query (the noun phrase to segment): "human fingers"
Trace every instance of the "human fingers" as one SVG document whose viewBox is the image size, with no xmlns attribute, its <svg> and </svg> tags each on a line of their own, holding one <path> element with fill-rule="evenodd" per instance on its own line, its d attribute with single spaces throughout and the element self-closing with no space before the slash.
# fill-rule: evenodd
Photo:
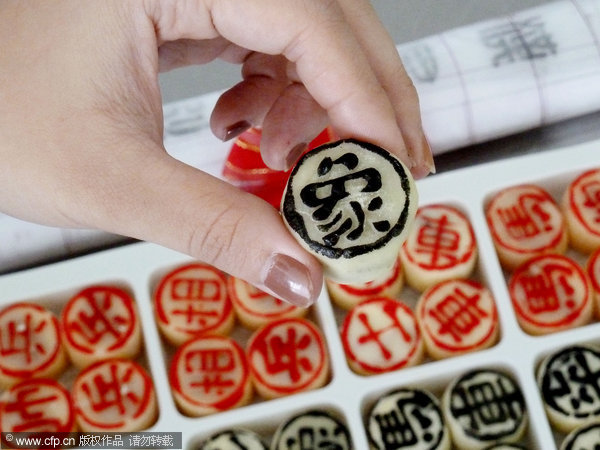
<svg viewBox="0 0 600 450">
<path fill-rule="evenodd" d="M 422 126 L 417 92 L 401 61 L 394 43 L 391 37 L 382 24 L 371 4 L 368 0 L 338 0 L 344 12 L 346 19 L 352 28 L 370 63 L 377 77 L 390 99 L 395 112 L 397 122 L 402 132 L 408 155 L 414 164 L 412 171 L 418 177 L 422 177 L 431 172 L 435 172 L 435 167 L 431 151 Z"/>
<path fill-rule="evenodd" d="M 157 6 L 149 11 L 157 26 L 160 41 L 167 41 L 181 38 L 204 39 L 221 36 L 239 46 L 258 52 L 274 55 L 281 54 L 294 64 L 298 78 L 321 108 L 327 112 L 331 124 L 340 137 L 353 137 L 373 142 L 395 153 L 408 165 L 412 167 L 396 118 L 396 114 L 388 95 L 383 88 L 353 30 L 346 20 L 343 12 L 335 0 L 257 0 L 240 5 L 239 0 L 198 0 L 185 3 L 186 9 L 176 2 L 155 2 L 148 2 Z M 283 153 L 290 149 L 278 149 Z"/>
</svg>

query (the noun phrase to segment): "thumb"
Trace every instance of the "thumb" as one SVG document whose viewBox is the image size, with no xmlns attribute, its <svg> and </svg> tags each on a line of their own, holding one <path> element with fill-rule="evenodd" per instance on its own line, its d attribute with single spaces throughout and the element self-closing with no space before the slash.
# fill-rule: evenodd
<svg viewBox="0 0 600 450">
<path fill-rule="evenodd" d="M 313 303 L 319 295 L 322 285 L 322 271 L 320 263 L 300 246 L 287 230 L 278 211 L 262 199 L 239 190 L 223 181 L 171 158 L 165 153 L 149 152 L 159 157 L 141 170 L 128 171 L 127 195 L 121 196 L 114 205 L 115 210 L 102 213 L 96 221 L 109 217 L 114 218 L 104 226 L 114 232 L 157 243 L 188 254 L 212 265 L 229 274 L 243 279 L 278 298 L 299 306 L 307 306 Z"/>
</svg>

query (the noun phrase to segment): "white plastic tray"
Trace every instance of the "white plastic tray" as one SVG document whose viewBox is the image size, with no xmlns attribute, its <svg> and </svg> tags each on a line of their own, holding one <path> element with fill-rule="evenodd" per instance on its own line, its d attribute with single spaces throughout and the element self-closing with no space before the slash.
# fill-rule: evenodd
<svg viewBox="0 0 600 450">
<path fill-rule="evenodd" d="M 247 406 L 201 418 L 188 417 L 179 412 L 171 395 L 167 374 L 170 352 L 160 336 L 155 323 L 152 306 L 152 295 L 160 276 L 172 268 L 191 260 L 185 255 L 147 243 L 134 244 L 0 277 L 0 307 L 18 301 L 36 301 L 57 313 L 70 296 L 83 287 L 97 283 L 110 283 L 127 287 L 135 297 L 143 325 L 145 352 L 141 359 L 153 377 L 160 409 L 158 420 L 149 431 L 182 432 L 184 449 L 194 448 L 210 434 L 236 426 L 249 428 L 261 434 L 268 440 L 281 422 L 296 413 L 311 408 L 324 408 L 338 413 L 348 425 L 355 448 L 361 450 L 369 448 L 364 426 L 364 419 L 369 407 L 378 396 L 398 387 L 415 386 L 426 388 L 439 395 L 452 379 L 469 369 L 482 367 L 499 368 L 514 376 L 524 392 L 530 420 L 527 437 L 523 443 L 527 448 L 550 450 L 556 448 L 560 439 L 548 424 L 534 375 L 539 360 L 548 353 L 573 343 L 600 341 L 600 322 L 567 331 L 541 337 L 526 335 L 518 325 L 509 298 L 505 276 L 498 262 L 484 215 L 484 204 L 492 194 L 505 187 L 524 182 L 535 183 L 545 188 L 558 200 L 568 183 L 583 170 L 600 165 L 600 142 L 591 143 L 492 163 L 433 176 L 418 182 L 420 204 L 443 203 L 458 207 L 468 216 L 475 231 L 479 252 L 479 260 L 474 277 L 489 287 L 493 293 L 498 307 L 501 330 L 499 342 L 490 349 L 440 361 L 428 360 L 417 366 L 374 376 L 361 376 L 352 372 L 347 365 L 339 336 L 339 326 L 343 313 L 331 306 L 325 288 L 310 316 L 320 327 L 326 337 L 332 370 L 328 384 L 321 389 L 274 400 L 258 400 Z M 413 306 L 416 294 L 406 287 L 400 296 Z M 74 368 L 62 377 L 68 381 L 74 374 Z M 243 340 L 249 333 L 235 336 Z"/>
</svg>

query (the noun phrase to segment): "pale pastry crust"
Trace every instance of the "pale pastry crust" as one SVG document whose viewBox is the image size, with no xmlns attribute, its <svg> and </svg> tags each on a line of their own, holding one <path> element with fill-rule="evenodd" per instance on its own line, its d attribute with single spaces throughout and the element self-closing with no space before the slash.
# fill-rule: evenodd
<svg viewBox="0 0 600 450">
<path fill-rule="evenodd" d="M 55 378 L 65 369 L 68 362 L 64 348 L 58 319 L 53 313 L 42 306 L 31 303 L 22 302 L 7 306 L 0 313 L 0 339 L 2 343 L 3 351 L 0 357 L 0 387 L 7 388 L 22 380 L 32 377 L 47 378 Z"/>
<path fill-rule="evenodd" d="M 449 205 L 437 204 L 431 204 L 419 208 L 417 212 L 413 227 L 400 252 L 401 259 L 407 284 L 420 292 L 442 281 L 458 278 L 468 278 L 472 273 L 476 264 L 478 253 L 474 233 L 468 218 L 459 210 Z"/>
<path fill-rule="evenodd" d="M 322 386 L 327 382 L 329 373 L 329 361 L 324 337 L 319 329 L 307 319 L 291 318 L 272 322 L 255 331 L 248 342 L 246 351 L 253 383 L 256 390 L 263 398 L 270 399 L 298 393 L 318 388 Z"/>
<path fill-rule="evenodd" d="M 114 286 L 98 286 L 89 287 L 79 292 L 69 300 L 62 311 L 61 318 L 65 347 L 71 361 L 79 368 L 84 368 L 97 361 L 114 358 L 135 358 L 140 352 L 142 345 L 142 336 L 140 320 L 136 305 L 131 295 L 124 290 Z"/>
<path fill-rule="evenodd" d="M 441 359 L 488 348 L 497 342 L 499 331 L 498 312 L 491 291 L 481 284 L 472 280 L 459 279 L 446 281 L 435 285 L 422 294 L 417 304 L 416 311 L 417 318 L 428 354 L 435 359 Z"/>
<path fill-rule="evenodd" d="M 570 183 L 562 198 L 562 207 L 565 217 L 571 246 L 580 251 L 587 254 L 591 253 L 600 247 L 600 169 L 594 169 L 585 172 Z"/>
<path fill-rule="evenodd" d="M 576 327 L 587 323 L 593 318 L 593 295 L 590 281 L 587 275 L 576 262 L 562 255 L 547 254 L 538 256 L 527 261 L 516 269 L 509 280 L 509 291 L 513 307 L 520 325 L 527 333 L 535 335 L 543 335 Z"/>
<path fill-rule="evenodd" d="M 186 415 L 197 417 L 231 409 L 247 404 L 252 398 L 253 391 L 249 373 L 249 368 L 244 351 L 238 343 L 229 337 L 213 335 L 206 335 L 188 341 L 179 348 L 172 360 L 169 373 L 169 379 L 173 396 L 178 406 Z"/>
<path fill-rule="evenodd" d="M 271 450 L 287 450 L 295 448 L 306 448 L 303 443 L 306 436 L 312 436 L 313 440 L 312 444 L 310 448 L 329 448 L 339 450 L 349 450 L 354 449 L 349 431 L 345 423 L 333 414 L 327 411 L 319 409 L 320 410 L 311 410 L 300 413 L 282 423 L 277 429 L 271 443 Z"/>
<path fill-rule="evenodd" d="M 342 326 L 341 337 L 347 361 L 352 370 L 361 375 L 369 375 L 387 372 L 412 366 L 421 362 L 424 356 L 424 345 L 414 313 L 401 301 L 384 297 L 379 297 L 364 301 L 355 306 L 346 316 Z"/>
<path fill-rule="evenodd" d="M 213 266 L 201 263 L 191 263 L 176 268 L 162 277 L 154 296 L 155 315 L 160 330 L 164 337 L 174 346 L 178 346 L 190 339 L 205 334 L 213 334 L 226 335 L 232 330 L 235 322 L 235 314 L 227 291 L 226 278 L 224 274 Z"/>
<path fill-rule="evenodd" d="M 326 279 L 326 284 L 330 298 L 339 307 L 346 310 L 350 310 L 359 303 L 370 298 L 383 296 L 393 298 L 399 294 L 404 284 L 404 278 L 401 261 L 398 258 L 391 271 L 383 277 L 364 283 L 356 283 L 344 284 Z"/>
<path fill-rule="evenodd" d="M 395 262 L 399 250 L 410 228 L 417 208 L 418 198 L 416 187 L 410 171 L 396 158 L 381 148 L 364 142 L 348 139 L 324 145 L 308 152 L 301 158 L 292 171 L 284 192 L 281 207 L 284 222 L 292 234 L 305 249 L 313 254 L 322 262 L 325 276 L 339 283 L 360 283 L 374 280 L 387 274 Z"/>
<path fill-rule="evenodd" d="M 230 276 L 227 281 L 228 290 L 236 316 L 243 325 L 251 329 L 256 329 L 272 321 L 283 318 L 294 317 L 304 317 L 309 309 L 295 306 L 262 291 L 245 281 L 236 277 Z"/>
<path fill-rule="evenodd" d="M 122 359 L 113 359 L 98 362 L 89 366 L 78 374 L 72 388 L 72 397 L 79 429 L 84 432 L 101 431 L 120 431 L 127 432 L 140 431 L 149 427 L 155 422 L 158 412 L 158 406 L 152 380 L 146 370 L 140 365 L 134 361 Z"/>
<path fill-rule="evenodd" d="M 497 193 L 489 202 L 486 208 L 486 218 L 501 265 L 507 270 L 511 271 L 529 259 L 542 254 L 553 253 L 563 254 L 566 250 L 568 245 L 568 236 L 563 215 L 558 205 L 546 190 L 538 186 L 530 184 L 524 184 L 506 188 Z"/>
</svg>

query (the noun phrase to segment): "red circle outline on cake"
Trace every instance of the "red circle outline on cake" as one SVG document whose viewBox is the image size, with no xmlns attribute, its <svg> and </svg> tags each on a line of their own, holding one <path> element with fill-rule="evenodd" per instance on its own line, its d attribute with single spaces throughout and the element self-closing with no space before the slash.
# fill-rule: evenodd
<svg viewBox="0 0 600 450">
<path fill-rule="evenodd" d="M 490 292 L 481 283 L 468 279 L 452 279 L 444 281 L 433 287 L 425 294 L 423 305 L 440 289 L 444 288 L 446 285 L 458 282 L 469 286 L 478 291 L 488 291 L 492 301 L 493 307 L 491 312 L 492 316 L 490 319 L 491 323 L 491 327 L 479 341 L 469 346 L 452 346 L 439 339 L 436 333 L 430 330 L 429 324 L 421 317 L 421 323 L 428 331 L 428 335 L 438 348 L 452 352 L 468 352 L 478 348 L 479 346 L 488 341 L 498 328 L 498 312 L 493 298 Z M 418 314 L 420 317 L 424 312 L 425 306 L 420 306 Z"/>
<path fill-rule="evenodd" d="M 247 303 L 239 297 L 235 284 L 239 281 L 245 286 L 249 285 L 245 281 L 232 276 L 230 276 L 227 281 L 228 291 L 231 297 L 232 302 L 234 302 L 236 307 L 238 307 L 250 316 L 265 319 L 277 318 L 281 316 L 293 312 L 297 307 L 292 304 L 279 299 L 269 294 L 264 293 L 265 296 L 269 296 L 282 303 L 285 307 L 280 310 L 269 313 L 262 313 L 248 307 Z M 244 294 L 248 295 L 247 290 Z"/>
<path fill-rule="evenodd" d="M 196 406 L 211 408 L 223 411 L 234 407 L 240 402 L 246 393 L 246 385 L 249 380 L 250 371 L 244 350 L 236 341 L 231 338 L 218 335 L 204 335 L 188 341 L 178 348 L 172 360 L 169 370 L 169 380 L 173 389 L 187 402 Z M 236 361 L 237 367 L 242 367 L 241 381 L 236 387 L 234 391 L 225 398 L 215 403 L 206 403 L 200 402 L 196 399 L 191 397 L 184 392 L 182 388 L 178 370 L 179 363 L 181 359 L 190 348 L 199 343 L 206 340 L 216 341 L 220 341 L 226 344 L 227 348 L 232 349 L 236 355 Z"/>
<path fill-rule="evenodd" d="M 248 361 L 252 375 L 255 379 L 270 390 L 280 394 L 287 395 L 299 392 L 307 388 L 319 378 L 327 367 L 327 354 L 324 339 L 320 331 L 313 323 L 306 319 L 298 318 L 284 318 L 269 323 L 255 332 L 250 341 L 247 348 Z M 253 362 L 253 354 L 258 351 L 256 348 L 257 342 L 264 341 L 273 330 L 283 325 L 291 325 L 293 324 L 298 325 L 309 331 L 312 339 L 316 342 L 319 353 L 318 358 L 319 365 L 311 374 L 309 378 L 303 382 L 292 387 L 285 387 L 269 383 L 262 374 L 255 370 Z"/>
<path fill-rule="evenodd" d="M 600 294 L 600 248 L 591 254 L 587 266 L 587 273 L 590 280 L 594 289 L 599 296 Z"/>
<path fill-rule="evenodd" d="M 591 227 L 588 222 L 584 217 L 580 206 L 575 198 L 576 192 L 578 189 L 580 183 L 584 181 L 584 178 L 597 176 L 599 178 L 598 182 L 600 183 L 600 169 L 591 169 L 578 176 L 569 186 L 568 190 L 569 200 L 569 204 L 579 224 L 583 226 L 590 234 L 600 237 L 600 225 L 595 228 Z"/>
<path fill-rule="evenodd" d="M 114 351 L 124 346 L 135 331 L 138 319 L 132 297 L 124 290 L 114 286 L 91 286 L 84 289 L 79 292 L 69 300 L 62 312 L 62 319 L 64 336 L 68 343 L 75 348 L 83 353 L 90 354 L 94 353 L 94 349 L 83 345 L 76 341 L 72 335 L 69 324 L 69 314 L 81 299 L 93 298 L 95 292 L 103 291 L 118 298 L 128 313 L 128 326 L 126 332 L 119 335 L 119 338 L 110 346 L 105 349 L 108 351 Z"/>
<path fill-rule="evenodd" d="M 588 303 L 592 301 L 589 290 L 589 285 L 586 281 L 586 274 L 580 266 L 568 257 L 557 254 L 542 254 L 528 260 L 516 269 L 512 275 L 509 282 L 509 292 L 512 304 L 518 316 L 530 323 L 541 328 L 553 328 L 566 326 L 578 318 Z M 552 322 L 541 322 L 531 317 L 520 307 L 520 301 L 516 300 L 514 293 L 518 282 L 523 273 L 528 271 L 531 266 L 544 259 L 552 259 L 568 266 L 573 269 L 577 276 L 578 280 L 583 284 L 585 295 L 585 299 L 577 309 L 559 320 Z"/>
<path fill-rule="evenodd" d="M 456 208 L 445 204 L 430 204 L 419 208 L 416 214 L 414 225 L 415 232 L 418 233 L 420 229 L 418 225 L 420 217 L 427 209 L 438 209 L 447 210 L 459 217 L 467 227 L 468 232 L 471 242 L 466 252 L 458 259 L 456 261 L 439 266 L 434 266 L 422 264 L 413 254 L 413 250 L 410 248 L 411 239 L 410 235 L 402 247 L 402 251 L 409 261 L 418 267 L 425 270 L 447 270 L 466 263 L 471 259 L 473 254 L 476 250 L 476 243 L 474 231 L 466 215 Z"/>
<path fill-rule="evenodd" d="M 44 378 L 33 378 L 22 381 L 3 392 L 2 397 L 6 395 L 11 394 L 22 388 L 31 389 L 31 387 L 42 386 L 53 389 L 56 395 L 60 395 L 67 405 L 67 412 L 68 414 L 66 422 L 61 422 L 61 428 L 57 430 L 52 430 L 52 432 L 63 433 L 71 432 L 74 430 L 75 420 L 74 408 L 69 391 L 61 384 L 54 379 Z M 0 425 L 3 425 L 2 420 L 3 415 L 2 412 L 5 408 L 6 402 L 2 399 L 0 402 Z M 0 430 L 4 432 L 17 432 L 18 430 L 12 429 L 8 430 L 3 428 L 0 426 Z"/>
<path fill-rule="evenodd" d="M 89 377 L 93 377 L 95 372 L 104 368 L 101 366 L 118 365 L 130 366 L 141 378 L 143 382 L 143 398 L 135 412 L 130 419 L 137 419 L 146 411 L 150 404 L 152 398 L 155 394 L 152 380 L 146 370 L 136 362 L 130 360 L 118 358 L 113 359 L 99 361 L 94 363 L 80 372 L 75 381 L 72 390 L 73 402 L 76 414 L 82 416 L 84 421 L 99 429 L 103 429 L 108 431 L 119 428 L 127 423 L 127 419 L 111 423 L 99 422 L 90 418 L 82 409 L 78 404 L 77 400 L 79 385 L 85 381 Z"/>
<path fill-rule="evenodd" d="M 400 259 L 397 259 L 396 263 L 393 267 L 393 271 L 384 282 L 375 286 L 371 287 L 367 284 L 359 287 L 354 285 L 337 283 L 338 287 L 349 294 L 357 296 L 378 296 L 397 281 L 399 276 L 400 278 L 402 269 Z"/>
<path fill-rule="evenodd" d="M 547 191 L 537 185 L 531 184 L 520 184 L 522 185 L 513 186 L 500 191 L 491 199 L 486 210 L 486 220 L 491 233 L 495 242 L 496 242 L 505 249 L 509 250 L 518 254 L 526 254 L 543 252 L 556 247 L 561 241 L 565 232 L 565 223 L 557 203 Z M 515 247 L 506 242 L 500 235 L 495 225 L 493 220 L 496 216 L 492 215 L 491 211 L 496 201 L 502 196 L 513 190 L 524 189 L 535 189 L 544 202 L 548 202 L 553 205 L 558 216 L 561 216 L 560 226 L 557 231 L 557 233 L 550 242 L 537 247 L 525 249 L 521 247 Z"/>
<path fill-rule="evenodd" d="M 60 352 L 62 344 L 61 339 L 60 327 L 58 319 L 55 315 L 45 308 L 36 304 L 24 302 L 20 302 L 8 306 L 1 311 L 0 312 L 0 324 L 2 324 L 2 320 L 4 315 L 16 309 L 23 308 L 27 308 L 46 315 L 45 323 L 48 323 L 48 318 L 52 320 L 50 321 L 54 328 L 56 340 L 54 347 L 51 349 L 49 357 L 44 360 L 36 367 L 24 370 L 19 370 L 7 367 L 2 364 L 2 358 L 0 358 L 0 371 L 7 376 L 15 378 L 26 378 L 44 370 L 54 363 Z M 1 335 L 6 327 L 0 327 L 0 333 Z"/>
<path fill-rule="evenodd" d="M 372 374 L 384 373 L 400 369 L 406 366 L 410 360 L 414 357 L 419 348 L 419 344 L 422 338 L 415 316 L 411 309 L 405 303 L 386 297 L 376 297 L 359 303 L 349 311 L 344 320 L 342 327 L 341 335 L 343 347 L 347 357 L 366 371 Z M 394 307 L 394 316 L 399 308 L 413 320 L 415 333 L 411 343 L 410 349 L 405 358 L 391 366 L 387 367 L 383 367 L 373 366 L 362 361 L 353 351 L 350 345 L 348 334 L 351 323 L 355 315 L 360 308 L 366 305 L 374 304 L 375 303 L 385 303 Z"/>
<path fill-rule="evenodd" d="M 154 297 L 157 316 L 160 321 L 166 325 L 170 325 L 170 319 L 165 311 L 163 307 L 163 293 L 169 283 L 181 273 L 190 270 L 198 269 L 210 271 L 215 275 L 222 284 L 224 295 L 224 304 L 218 321 L 214 324 L 206 328 L 199 331 L 195 331 L 188 328 L 176 327 L 176 331 L 182 333 L 192 336 L 199 334 L 209 333 L 213 330 L 221 326 L 229 317 L 233 313 L 232 309 L 233 307 L 229 298 L 228 298 L 226 277 L 220 270 L 208 264 L 196 263 L 191 263 L 179 267 L 167 273 L 161 280 L 159 284 Z"/>
</svg>

